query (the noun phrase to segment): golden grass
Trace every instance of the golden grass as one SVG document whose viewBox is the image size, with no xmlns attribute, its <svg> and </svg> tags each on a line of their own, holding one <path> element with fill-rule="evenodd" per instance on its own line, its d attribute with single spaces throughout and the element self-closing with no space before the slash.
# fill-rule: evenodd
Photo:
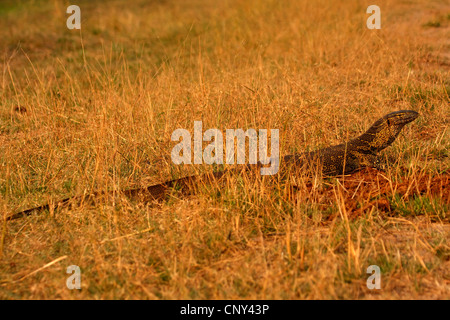
<svg viewBox="0 0 450 320">
<path fill-rule="evenodd" d="M 359 134 L 385 113 L 402 109 L 418 110 L 420 117 L 405 128 L 396 142 L 382 154 L 393 163 L 386 173 L 369 171 L 338 179 L 308 178 L 299 174 L 283 180 L 230 176 L 224 186 L 203 187 L 198 195 L 182 199 L 176 194 L 162 204 L 141 204 L 118 197 L 113 201 L 1 223 L 0 254 L 0 299 L 409 299 L 413 298 L 446 299 L 450 298 L 449 189 L 449 131 L 450 7 L 443 1 L 380 1 L 382 30 L 368 30 L 365 26 L 367 4 L 356 1 L 206 1 L 78 1 L 82 15 L 82 32 L 65 28 L 68 2 L 55 0 L 0 3 L 1 96 L 0 107 L 0 203 L 3 217 L 18 210 L 83 192 L 138 187 L 211 169 L 208 165 L 176 166 L 170 161 L 171 133 L 178 128 L 193 130 L 193 121 L 202 120 L 204 128 L 280 129 L 281 155 L 330 146 Z M 67 290 L 67 266 L 79 265 L 82 273 L 82 290 Z M 381 267 L 381 290 L 368 290 L 366 268 L 373 263 Z"/>
</svg>

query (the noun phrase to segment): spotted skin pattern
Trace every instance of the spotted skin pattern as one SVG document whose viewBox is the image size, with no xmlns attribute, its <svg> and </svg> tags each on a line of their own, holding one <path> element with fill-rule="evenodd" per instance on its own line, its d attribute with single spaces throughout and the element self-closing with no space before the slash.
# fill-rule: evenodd
<svg viewBox="0 0 450 320">
<path fill-rule="evenodd" d="M 365 133 L 358 137 L 345 143 L 311 152 L 297 155 L 289 155 L 284 157 L 283 160 L 288 163 L 293 163 L 298 166 L 302 165 L 315 166 L 319 165 L 324 175 L 333 176 L 344 174 L 348 174 L 365 167 L 369 167 L 380 168 L 380 161 L 378 157 L 378 153 L 392 144 L 397 137 L 404 126 L 417 118 L 419 114 L 417 112 L 409 110 L 403 110 L 395 112 L 389 113 L 374 123 Z"/>
<path fill-rule="evenodd" d="M 379 161 L 377 155 L 380 151 L 391 145 L 405 125 L 415 120 L 419 114 L 409 109 L 390 113 L 378 120 L 362 135 L 345 143 L 311 152 L 294 155 L 288 155 L 282 158 L 282 162 L 298 167 L 307 166 L 322 170 L 323 175 L 334 176 L 351 173 L 364 167 L 372 167 L 379 168 Z M 145 202 L 164 199 L 171 190 L 176 189 L 188 191 L 201 183 L 207 184 L 223 177 L 227 171 L 222 171 L 195 176 L 191 176 L 165 182 L 144 188 L 122 190 L 122 194 L 131 199 Z M 96 192 L 88 195 L 70 197 L 56 202 L 52 205 L 59 208 L 68 207 L 76 203 L 94 203 L 97 198 L 113 193 Z M 11 220 L 50 209 L 50 203 L 41 206 L 25 210 L 11 215 L 6 219 Z M 248 165 L 247 170 L 253 167 Z"/>
</svg>

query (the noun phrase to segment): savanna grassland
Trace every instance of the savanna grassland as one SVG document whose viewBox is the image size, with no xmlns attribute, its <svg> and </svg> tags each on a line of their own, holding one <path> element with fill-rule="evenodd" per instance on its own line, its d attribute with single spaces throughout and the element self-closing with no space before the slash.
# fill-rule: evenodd
<svg viewBox="0 0 450 320">
<path fill-rule="evenodd" d="M 68 1 L 0 1 L 0 299 L 450 299 L 450 156 L 450 4 L 442 0 L 377 1 L 382 19 L 380 31 L 366 28 L 367 8 L 373 1 L 198 0 L 134 1 L 76 1 L 81 10 L 81 30 L 69 30 L 66 26 Z M 225 185 L 203 186 L 194 196 L 182 197 L 175 191 L 162 203 L 141 203 L 118 196 L 69 209 L 54 210 L 8 222 L 5 218 L 14 212 L 70 196 L 101 190 L 116 190 L 141 187 L 192 174 L 221 169 L 208 165 L 174 165 L 169 154 L 176 143 L 170 140 L 172 132 L 179 127 L 193 132 L 193 122 L 202 120 L 204 129 L 279 129 L 281 155 L 312 150 L 342 142 L 363 132 L 376 120 L 391 111 L 410 109 L 421 113 L 419 118 L 405 127 L 394 144 L 381 154 L 390 163 L 384 172 L 371 169 L 335 178 L 307 175 L 257 179 L 231 174 Z M 67 266 L 81 267 L 81 291 L 66 288 Z M 381 268 L 381 290 L 369 290 L 366 284 L 370 264 Z"/>
</svg>

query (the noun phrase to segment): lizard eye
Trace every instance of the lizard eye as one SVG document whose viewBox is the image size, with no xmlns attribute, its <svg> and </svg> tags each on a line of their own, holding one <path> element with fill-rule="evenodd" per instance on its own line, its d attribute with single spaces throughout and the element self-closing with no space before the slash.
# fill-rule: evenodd
<svg viewBox="0 0 450 320">
<path fill-rule="evenodd" d="M 390 119 L 387 119 L 387 123 L 390 127 L 391 123 Z"/>
</svg>

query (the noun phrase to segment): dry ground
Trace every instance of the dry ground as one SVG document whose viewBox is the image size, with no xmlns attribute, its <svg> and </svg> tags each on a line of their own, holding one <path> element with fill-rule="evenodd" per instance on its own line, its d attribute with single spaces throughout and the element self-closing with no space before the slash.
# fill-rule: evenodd
<svg viewBox="0 0 450 320">
<path fill-rule="evenodd" d="M 450 299 L 449 147 L 450 98 L 450 7 L 445 0 L 380 1 L 382 30 L 366 29 L 366 7 L 374 3 L 361 1 L 255 1 L 251 0 L 199 1 L 78 1 L 82 14 L 82 32 L 65 28 L 67 1 L 2 1 L 0 5 L 0 60 L 2 74 L 0 88 L 0 205 L 2 216 L 49 201 L 94 190 L 113 190 L 142 186 L 212 169 L 206 165 L 176 166 L 170 161 L 171 133 L 179 127 L 193 131 L 193 120 L 203 120 L 203 128 L 279 129 L 282 155 L 328 146 L 358 135 L 384 114 L 401 109 L 418 110 L 420 117 L 405 128 L 395 143 L 382 154 L 391 162 L 385 173 L 370 169 L 348 176 L 330 179 L 293 176 L 286 179 L 251 180 L 241 176 L 230 176 L 226 185 L 203 188 L 199 194 L 184 199 L 175 194 L 162 203 L 142 204 L 118 197 L 112 201 L 0 223 L 0 299 L 443 299 Z M 66 267 L 78 264 L 82 273 L 82 290 L 66 289 Z M 366 285 L 368 265 L 381 267 L 381 290 L 369 290 Z"/>
</svg>

